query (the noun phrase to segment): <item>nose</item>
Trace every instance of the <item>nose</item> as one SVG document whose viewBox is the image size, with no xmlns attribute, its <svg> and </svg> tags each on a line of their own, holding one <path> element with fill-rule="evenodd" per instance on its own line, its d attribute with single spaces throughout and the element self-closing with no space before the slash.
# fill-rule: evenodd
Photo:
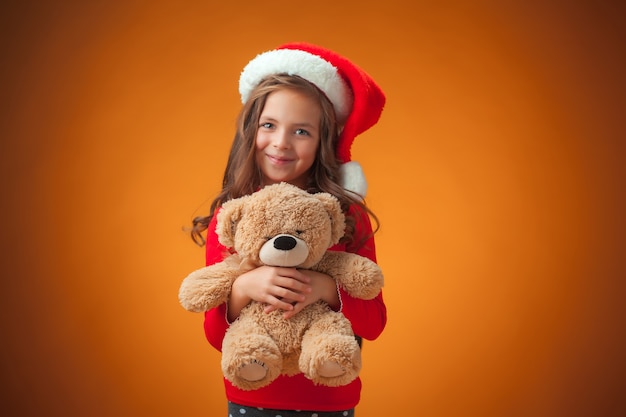
<svg viewBox="0 0 626 417">
<path fill-rule="evenodd" d="M 274 244 L 274 248 L 280 250 L 287 251 L 292 249 L 296 246 L 297 242 L 296 242 L 295 238 L 294 238 L 290 236 L 280 236 L 275 239 Z"/>
<path fill-rule="evenodd" d="M 273 140 L 273 146 L 276 148 L 280 149 L 284 149 L 289 148 L 290 141 L 288 132 L 283 129 L 281 129 L 276 131 Z"/>
</svg>

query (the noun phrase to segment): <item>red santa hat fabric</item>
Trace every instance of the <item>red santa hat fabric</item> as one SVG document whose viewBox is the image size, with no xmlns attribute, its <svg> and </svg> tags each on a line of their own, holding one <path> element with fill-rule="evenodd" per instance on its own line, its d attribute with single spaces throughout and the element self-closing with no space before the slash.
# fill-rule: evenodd
<svg viewBox="0 0 626 417">
<path fill-rule="evenodd" d="M 351 160 L 351 147 L 356 137 L 378 122 L 385 103 L 385 96 L 382 90 L 372 78 L 363 70 L 343 56 L 322 47 L 306 43 L 289 43 L 280 46 L 276 49 L 260 54 L 250 61 L 241 73 L 239 84 L 239 90 L 243 104 L 247 101 L 252 90 L 267 76 L 281 73 L 300 76 L 318 87 L 333 104 L 339 124 L 343 126 L 336 151 L 338 159 L 345 164 L 342 167 L 342 179 L 344 188 L 354 192 L 362 197 L 366 194 L 367 184 L 359 164 Z"/>
</svg>

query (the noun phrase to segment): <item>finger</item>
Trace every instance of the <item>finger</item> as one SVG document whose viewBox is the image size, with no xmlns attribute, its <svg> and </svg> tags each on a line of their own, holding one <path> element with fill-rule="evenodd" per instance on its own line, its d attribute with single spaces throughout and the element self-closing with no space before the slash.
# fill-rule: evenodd
<svg viewBox="0 0 626 417">
<path fill-rule="evenodd" d="M 299 270 L 294 268 L 278 268 L 277 272 L 279 276 L 293 279 L 298 281 L 302 283 L 310 283 L 311 279 L 307 275 L 303 273 Z"/>
<path fill-rule="evenodd" d="M 267 306 L 265 310 L 273 311 L 278 309 L 287 310 L 292 310 L 295 304 L 306 300 L 305 296 L 301 294 L 281 289 L 276 292 L 280 292 L 285 295 L 283 295 L 272 298 L 268 298 Z M 283 308 L 282 306 L 288 306 L 287 308 Z"/>
<path fill-rule="evenodd" d="M 267 306 L 263 309 L 267 313 L 277 310 L 289 311 L 293 309 L 295 307 L 290 303 L 273 297 L 266 302 Z"/>
<path fill-rule="evenodd" d="M 307 294 L 312 292 L 312 288 L 309 284 L 301 282 L 295 279 L 282 277 L 282 278 L 277 280 L 275 284 L 277 286 L 276 291 L 280 291 L 275 294 L 281 297 L 287 298 L 294 294 Z M 301 301 L 301 298 L 295 298 L 294 301 Z M 281 289 L 285 291 L 283 293 Z"/>
<path fill-rule="evenodd" d="M 278 285 L 272 288 L 269 292 L 272 295 L 277 298 L 287 302 L 299 302 L 304 300 L 306 294 L 309 294 L 312 290 L 311 286 L 304 284 L 291 280 L 292 281 L 284 284 L 286 285 Z"/>
<path fill-rule="evenodd" d="M 264 313 L 268 314 L 273 312 L 276 311 L 280 310 L 285 312 L 290 310 L 293 309 L 293 305 L 291 304 L 287 304 L 287 308 L 282 308 L 278 306 L 274 305 L 266 305 L 264 308 Z"/>
<path fill-rule="evenodd" d="M 298 314 L 306 305 L 305 303 L 299 302 L 301 303 L 296 303 L 291 310 L 287 311 L 284 312 L 283 316 L 286 320 Z"/>
</svg>

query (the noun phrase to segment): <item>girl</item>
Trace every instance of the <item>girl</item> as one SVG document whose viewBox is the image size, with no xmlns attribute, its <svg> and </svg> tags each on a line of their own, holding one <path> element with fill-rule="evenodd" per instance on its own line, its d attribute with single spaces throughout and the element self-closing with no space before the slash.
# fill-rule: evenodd
<svg viewBox="0 0 626 417">
<path fill-rule="evenodd" d="M 364 205 L 365 182 L 358 164 L 350 160 L 350 148 L 355 136 L 377 123 L 386 100 L 381 90 L 368 75 L 349 61 L 333 52 L 314 45 L 296 42 L 256 56 L 241 73 L 239 89 L 244 104 L 237 121 L 237 129 L 224 174 L 222 191 L 213 202 L 208 216 L 194 219 L 192 238 L 201 245 L 206 244 L 206 264 L 210 265 L 222 260 L 229 250 L 220 244 L 215 233 L 216 213 L 225 201 L 253 193 L 261 187 L 280 182 L 287 182 L 312 192 L 326 192 L 335 196 L 341 203 L 347 218 L 346 232 L 340 243 L 330 249 L 351 252 L 376 260 L 370 216 L 377 219 Z M 226 331 L 245 306 L 253 300 L 268 304 L 267 311 L 282 310 L 286 321 L 308 305 L 321 299 L 336 311 L 341 311 L 350 321 L 357 337 L 372 340 L 380 335 L 386 325 L 386 311 L 381 292 L 375 299 L 367 301 L 353 298 L 338 287 L 332 277 L 312 271 L 263 266 L 241 275 L 233 284 L 229 300 L 224 304 L 205 313 L 205 334 L 210 344 L 219 351 Z M 229 413 L 231 417 L 294 416 L 352 416 L 360 397 L 361 382 L 358 378 L 346 386 L 330 387 L 315 385 L 301 374 L 293 376 L 281 376 L 268 386 L 252 391 L 239 390 L 224 378 Z M 263 371 L 258 364 L 250 364 L 248 372 Z M 200 234 L 207 230 L 206 241 Z"/>
</svg>

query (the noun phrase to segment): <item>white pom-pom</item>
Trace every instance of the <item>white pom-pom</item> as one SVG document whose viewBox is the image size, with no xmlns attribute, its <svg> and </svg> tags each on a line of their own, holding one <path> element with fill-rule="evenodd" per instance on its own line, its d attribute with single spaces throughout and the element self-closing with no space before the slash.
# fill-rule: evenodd
<svg viewBox="0 0 626 417">
<path fill-rule="evenodd" d="M 340 166 L 340 178 L 342 187 L 347 190 L 357 195 L 360 199 L 364 199 L 367 191 L 367 182 L 361 165 L 355 161 L 350 161 Z"/>
</svg>

